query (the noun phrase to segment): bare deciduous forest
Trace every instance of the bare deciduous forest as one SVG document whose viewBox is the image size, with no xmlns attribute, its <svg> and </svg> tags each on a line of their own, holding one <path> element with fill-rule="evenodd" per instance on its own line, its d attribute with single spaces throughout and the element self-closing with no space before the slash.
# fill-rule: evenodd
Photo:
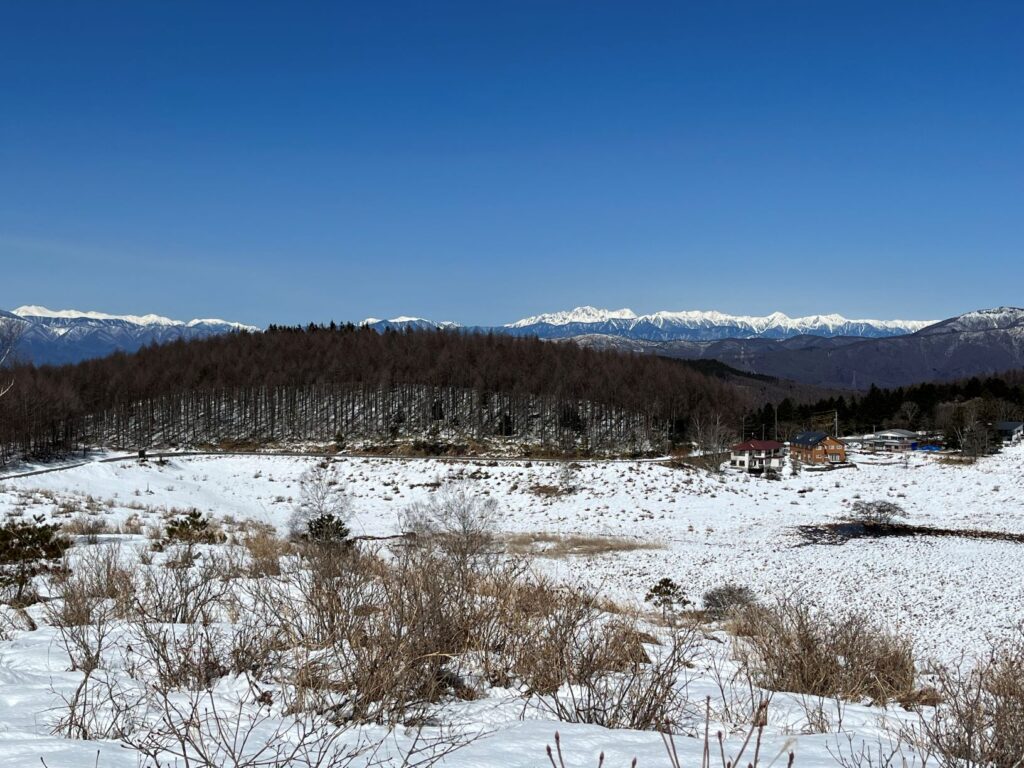
<svg viewBox="0 0 1024 768">
<path fill-rule="evenodd" d="M 5 461 L 14 455 L 46 457 L 68 453 L 83 445 L 107 444 L 123 448 L 196 445 L 226 441 L 332 441 L 342 445 L 358 441 L 417 439 L 435 443 L 500 439 L 533 446 L 575 452 L 635 453 L 662 449 L 686 438 L 692 415 L 707 409 L 734 419 L 744 408 L 744 397 L 735 386 L 680 363 L 655 357 L 496 335 L 449 332 L 378 332 L 350 325 L 271 328 L 265 333 L 237 333 L 199 341 L 177 342 L 68 366 L 16 366 L 9 374 L 14 387 L 0 403 L 0 450 Z"/>
</svg>

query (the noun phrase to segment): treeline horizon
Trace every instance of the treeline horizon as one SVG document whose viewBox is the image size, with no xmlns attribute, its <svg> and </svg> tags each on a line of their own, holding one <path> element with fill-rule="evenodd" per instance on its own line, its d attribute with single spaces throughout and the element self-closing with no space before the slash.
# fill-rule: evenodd
<svg viewBox="0 0 1024 768">
<path fill-rule="evenodd" d="M 336 324 L 298 327 L 270 326 L 264 333 L 237 332 L 199 340 L 177 341 L 64 366 L 17 365 L 9 371 L 15 387 L 0 402 L 0 442 L 4 458 L 17 453 L 40 456 L 67 453 L 82 445 L 116 442 L 122 447 L 218 440 L 384 439 L 414 436 L 419 432 L 442 437 L 521 439 L 564 448 L 614 450 L 660 449 L 685 440 L 691 416 L 700 411 L 715 411 L 733 419 L 749 408 L 745 393 L 728 382 L 676 361 L 636 353 L 597 349 L 500 334 L 429 330 L 384 331 Z"/>
</svg>

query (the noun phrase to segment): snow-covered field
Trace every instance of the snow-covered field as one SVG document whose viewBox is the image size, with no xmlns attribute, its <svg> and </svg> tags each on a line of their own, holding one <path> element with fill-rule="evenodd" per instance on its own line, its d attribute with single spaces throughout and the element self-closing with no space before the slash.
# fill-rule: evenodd
<svg viewBox="0 0 1024 768">
<path fill-rule="evenodd" d="M 918 658 L 948 661 L 978 651 L 989 636 L 1008 634 L 1024 617 L 1023 544 L 961 538 L 898 538 L 853 540 L 842 545 L 807 545 L 794 526 L 834 522 L 846 515 L 853 500 L 887 499 L 901 505 L 914 525 L 1024 533 L 1024 446 L 1016 446 L 972 466 L 945 466 L 928 457 L 853 457 L 858 467 L 766 481 L 731 472 L 719 476 L 647 462 L 587 462 L 572 471 L 573 494 L 541 496 L 533 489 L 566 481 L 559 463 L 338 458 L 334 466 L 352 502 L 354 534 L 394 534 L 401 509 L 432 494 L 437 483 L 458 482 L 498 501 L 500 530 L 510 533 L 601 534 L 658 546 L 585 557 L 539 558 L 538 565 L 568 582 L 586 582 L 620 603 L 640 603 L 651 584 L 670 576 L 697 603 L 705 590 L 729 581 L 749 585 L 761 598 L 798 594 L 832 611 L 858 607 L 913 637 Z M 31 477 L 0 480 L 0 514 L 40 514 L 65 519 L 94 510 L 116 522 L 134 516 L 155 520 L 163 510 L 196 508 L 213 516 L 264 521 L 283 529 L 299 494 L 299 477 L 316 460 L 281 456 L 178 457 L 163 464 L 133 460 L 89 464 Z M 54 688 L 72 684 L 48 628 L 0 642 L 0 766 L 37 764 L 42 755 L 50 767 L 94 765 L 97 745 L 50 737 L 46 711 L 55 706 Z M 668 765 L 657 734 L 605 730 L 591 726 L 567 726 L 522 715 L 522 704 L 494 697 L 461 704 L 466 722 L 485 724 L 497 732 L 448 758 L 446 765 L 546 765 L 544 746 L 558 728 L 570 749 L 566 765 L 594 765 L 600 749 L 608 753 L 608 766 L 625 765 L 636 755 L 642 767 Z M 796 740 L 797 766 L 834 764 L 825 745 L 836 735 L 792 736 L 802 730 L 784 705 L 768 731 L 766 754 Z M 875 738 L 880 710 L 850 704 L 844 725 L 858 737 Z M 136 765 L 136 758 L 122 750 L 103 745 L 100 766 Z M 684 764 L 699 763 L 700 742 L 682 738 L 679 748 Z M 699 695 L 711 682 L 697 678 L 692 687 Z"/>
</svg>

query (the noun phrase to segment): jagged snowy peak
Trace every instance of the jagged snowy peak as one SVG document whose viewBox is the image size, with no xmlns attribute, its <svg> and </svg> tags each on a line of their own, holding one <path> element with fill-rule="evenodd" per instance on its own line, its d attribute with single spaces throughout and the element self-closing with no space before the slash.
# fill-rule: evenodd
<svg viewBox="0 0 1024 768">
<path fill-rule="evenodd" d="M 138 325 L 177 325 L 182 323 L 158 315 L 150 314 L 142 316 L 130 315 L 112 315 L 99 312 L 72 310 L 51 310 L 43 306 L 27 305 L 12 310 L 12 314 L 25 318 L 63 319 L 68 320 L 82 319 L 106 321 L 111 320 L 118 320 Z"/>
<path fill-rule="evenodd" d="M 446 321 L 437 322 L 417 317 L 399 316 L 394 318 L 384 319 L 370 317 L 360 321 L 359 325 L 379 331 L 388 330 L 403 330 L 408 329 L 419 330 L 442 329 L 452 329 L 462 327 L 457 323 Z"/>
<path fill-rule="evenodd" d="M 522 319 L 506 326 L 512 328 L 526 327 L 540 324 L 559 325 L 565 325 L 573 323 L 595 323 L 606 322 L 610 320 L 630 320 L 638 317 L 631 309 L 608 310 L 600 309 L 589 306 L 585 306 L 566 311 L 543 314 Z"/>
<path fill-rule="evenodd" d="M 535 335 L 545 338 L 565 338 L 582 335 L 597 334 L 614 335 L 634 339 L 662 341 L 679 339 L 692 340 L 712 340 L 730 338 L 789 338 L 800 335 L 884 337 L 912 333 L 931 325 L 934 321 L 850 319 L 837 314 L 831 314 L 792 318 L 780 312 L 765 316 L 738 316 L 715 311 L 662 311 L 646 315 L 637 315 L 631 309 L 604 310 L 587 306 L 568 311 L 544 314 L 523 319 L 503 326 L 510 332 Z"/>
</svg>

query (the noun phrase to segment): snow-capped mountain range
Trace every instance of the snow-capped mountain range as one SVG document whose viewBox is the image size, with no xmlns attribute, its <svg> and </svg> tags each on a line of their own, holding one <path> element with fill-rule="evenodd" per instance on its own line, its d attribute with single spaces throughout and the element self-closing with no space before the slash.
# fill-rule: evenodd
<svg viewBox="0 0 1024 768">
<path fill-rule="evenodd" d="M 687 340 L 699 341 L 732 338 L 765 338 L 780 339 L 803 335 L 834 337 L 851 336 L 878 338 L 912 333 L 930 325 L 935 321 L 850 319 L 837 314 L 817 315 L 793 318 L 779 312 L 764 317 L 731 315 L 715 311 L 662 311 L 640 316 L 628 309 L 604 310 L 587 306 L 572 310 L 529 317 L 504 326 L 512 332 L 532 334 L 545 338 L 569 338 L 575 336 L 597 334 L 652 341 Z"/>
<path fill-rule="evenodd" d="M 590 324 L 607 322 L 613 320 L 623 320 L 628 321 L 637 319 L 638 315 L 630 309 L 611 310 L 601 309 L 589 306 L 583 306 L 572 310 L 547 313 L 522 319 L 506 325 L 513 328 L 526 327 L 540 324 L 559 325 L 566 325 L 576 323 Z"/>
<path fill-rule="evenodd" d="M 44 306 L 20 306 L 9 313 L 0 311 L 0 315 L 20 321 L 24 324 L 24 332 L 18 350 L 18 356 L 36 363 L 62 364 L 103 356 L 116 351 L 132 352 L 152 343 L 164 343 L 180 339 L 186 340 L 206 337 L 234 331 L 257 331 L 257 327 L 216 319 L 175 320 L 154 314 L 141 315 L 115 315 L 98 312 L 71 310 L 50 310 Z"/>
<path fill-rule="evenodd" d="M 446 321 L 437 322 L 417 317 L 400 316 L 389 319 L 383 319 L 370 317 L 360 321 L 359 325 L 379 331 L 390 330 L 403 330 L 407 329 L 420 330 L 455 329 L 462 327 L 457 323 Z"/>
<path fill-rule="evenodd" d="M 732 338 L 757 338 L 784 339 L 804 335 L 831 337 L 848 336 L 868 338 L 880 338 L 912 333 L 931 325 L 936 321 L 851 319 L 835 314 L 820 315 L 792 318 L 780 312 L 761 317 L 731 315 L 715 311 L 662 311 L 650 314 L 639 315 L 629 309 L 608 310 L 585 306 L 571 310 L 541 314 L 496 327 L 483 329 L 475 326 L 469 330 L 486 330 L 551 339 L 561 339 L 592 335 L 611 336 L 644 341 L 708 341 Z M 410 328 L 448 328 L 461 327 L 453 323 L 437 323 L 423 318 L 398 317 L 388 320 L 369 318 L 360 323 L 378 330 Z"/>
<path fill-rule="evenodd" d="M 76 323 L 83 321 L 119 321 L 130 325 L 149 326 L 184 327 L 213 326 L 222 327 L 238 330 L 259 330 L 255 327 L 219 319 L 195 319 L 188 321 L 181 321 L 154 314 L 139 315 L 114 315 L 92 311 L 66 310 L 51 310 L 42 306 L 28 305 L 16 308 L 10 313 L 24 319 L 29 319 L 51 325 L 59 325 L 61 320 Z"/>
<path fill-rule="evenodd" d="M 686 359 L 713 359 L 740 370 L 824 387 L 844 389 L 865 389 L 873 384 L 884 387 L 898 387 L 926 381 L 939 381 L 1000 374 L 1007 371 L 1024 369 L 1024 308 L 1000 307 L 992 309 L 972 311 L 928 326 L 914 333 L 874 338 L 806 335 L 784 339 L 734 338 L 710 341 L 648 341 L 603 335 L 578 336 L 573 339 L 577 344 L 602 348 L 613 348 Z"/>
</svg>

